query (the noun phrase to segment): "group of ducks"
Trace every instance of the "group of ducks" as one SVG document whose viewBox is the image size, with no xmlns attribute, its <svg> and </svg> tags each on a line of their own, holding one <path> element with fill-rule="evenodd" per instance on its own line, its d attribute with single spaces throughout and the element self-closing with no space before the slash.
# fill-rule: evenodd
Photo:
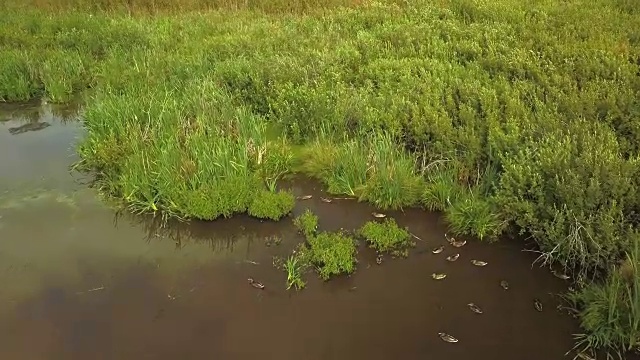
<svg viewBox="0 0 640 360">
<path fill-rule="evenodd" d="M 466 245 L 466 240 L 458 241 L 456 239 L 445 234 L 445 238 L 450 245 L 456 248 L 459 248 Z M 459 340 L 452 335 L 442 332 L 437 333 L 443 341 L 451 343 L 457 343 Z M 467 305 L 471 311 L 477 314 L 482 314 L 483 310 L 477 305 L 473 303 L 468 303 Z M 473 259 L 469 261 L 476 266 L 483 267 L 489 264 L 485 261 Z M 543 311 L 543 303 L 538 299 L 534 299 L 534 308 L 538 311 Z M 431 277 L 435 280 L 440 280 L 445 279 L 447 275 L 443 273 L 433 273 Z M 461 254 L 457 253 L 447 257 L 446 261 L 453 262 L 459 259 L 460 255 Z M 439 254 L 443 252 L 446 246 L 440 246 L 432 249 L 432 254 Z M 501 280 L 500 285 L 504 290 L 508 290 L 510 285 L 506 280 Z"/>
<path fill-rule="evenodd" d="M 460 248 L 467 244 L 466 240 L 457 241 L 456 239 L 445 234 L 445 238 L 450 245 L 456 248 Z M 438 334 L 443 341 L 451 343 L 457 343 L 459 340 L 451 335 L 440 331 Z M 483 314 L 483 310 L 479 306 L 474 303 L 468 303 L 467 305 L 471 311 L 477 314 Z M 248 278 L 248 281 L 251 286 L 258 289 L 264 289 L 265 285 L 257 281 L 252 278 Z M 489 264 L 485 261 L 473 259 L 469 260 L 474 266 L 483 267 Z M 543 304 L 537 297 L 534 301 L 534 307 L 536 310 L 541 312 L 543 309 Z M 435 280 L 442 280 L 448 276 L 443 273 L 433 273 L 431 277 Z M 460 253 L 456 253 L 447 257 L 446 261 L 453 262 L 459 259 Z M 433 254 L 439 254 L 443 252 L 446 246 L 442 245 L 431 250 Z M 506 280 L 501 280 L 500 285 L 504 290 L 508 290 L 510 285 Z M 372 216 L 379 219 L 386 218 L 385 214 L 373 212 Z M 553 272 L 556 277 L 566 280 L 570 277 L 566 275 Z M 297 197 L 298 200 L 307 200 L 312 198 L 312 195 L 305 195 Z M 319 198 L 326 203 L 331 203 L 333 199 L 325 198 Z M 379 265 L 381 262 L 381 258 L 376 259 Z"/>
<path fill-rule="evenodd" d="M 459 248 L 465 245 L 467 240 L 457 241 L 453 237 L 449 237 L 445 233 L 445 238 L 447 239 L 448 243 L 454 247 Z M 474 265 L 481 267 L 488 265 L 485 261 L 473 259 L 469 261 Z M 447 275 L 443 273 L 433 273 L 432 278 L 436 280 L 440 280 L 445 279 Z M 450 262 L 454 262 L 460 257 L 460 253 L 456 253 L 447 257 L 446 260 Z M 432 252 L 434 254 L 439 254 L 443 252 L 445 247 L 444 246 L 440 246 L 433 249 Z M 505 281 L 501 282 L 501 286 L 506 289 L 508 289 L 509 284 Z"/>
</svg>

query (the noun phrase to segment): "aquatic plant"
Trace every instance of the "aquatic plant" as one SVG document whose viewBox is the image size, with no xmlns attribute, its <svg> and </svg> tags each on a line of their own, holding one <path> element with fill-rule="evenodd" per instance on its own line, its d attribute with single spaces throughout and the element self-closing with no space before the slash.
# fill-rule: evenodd
<svg viewBox="0 0 640 360">
<path fill-rule="evenodd" d="M 283 265 L 285 272 L 286 270 L 287 276 L 286 284 L 288 290 L 294 287 L 298 290 L 302 289 L 307 285 L 303 278 L 304 273 L 311 263 L 309 249 L 305 244 L 300 244 L 286 260 Z"/>
<path fill-rule="evenodd" d="M 318 216 L 316 215 L 307 208 L 304 213 L 294 218 L 293 223 L 304 236 L 308 238 L 314 236 L 316 233 L 318 225 Z"/>
<path fill-rule="evenodd" d="M 304 213 L 294 218 L 293 223 L 306 238 L 306 243 L 299 245 L 290 257 L 291 261 L 285 268 L 288 274 L 292 274 L 295 283 L 296 271 L 286 267 L 295 265 L 301 268 L 306 268 L 306 266 L 313 264 L 316 268 L 320 277 L 327 281 L 331 276 L 355 272 L 356 254 L 356 240 L 343 232 L 317 232 L 318 222 L 318 216 L 306 208 Z"/>
<path fill-rule="evenodd" d="M 295 203 L 295 199 L 293 195 L 290 191 L 282 191 L 276 192 L 267 190 L 263 190 L 256 193 L 254 199 L 248 207 L 248 214 L 255 217 L 265 219 L 270 219 L 275 221 L 279 220 L 293 209 Z"/>
<path fill-rule="evenodd" d="M 382 222 L 372 221 L 368 221 L 359 229 L 357 233 L 364 238 L 370 246 L 380 252 L 393 252 L 400 255 L 408 247 L 412 245 L 410 233 L 405 229 L 399 227 L 394 219 L 390 218 L 386 218 Z"/>
<path fill-rule="evenodd" d="M 343 274 L 349 274 L 355 271 L 356 259 L 356 243 L 354 239 L 345 233 L 338 232 L 334 233 L 330 232 L 321 232 L 320 234 L 306 238 L 309 245 L 311 262 L 316 265 L 319 274 L 322 279 L 327 280 L 332 276 Z"/>
</svg>

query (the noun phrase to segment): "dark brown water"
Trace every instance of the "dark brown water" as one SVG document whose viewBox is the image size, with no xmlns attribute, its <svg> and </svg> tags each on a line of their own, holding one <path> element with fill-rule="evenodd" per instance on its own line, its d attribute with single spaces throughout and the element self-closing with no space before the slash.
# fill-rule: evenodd
<svg viewBox="0 0 640 360">
<path fill-rule="evenodd" d="M 421 239 L 407 260 L 386 258 L 377 266 L 374 252 L 361 247 L 356 274 L 322 283 L 313 273 L 307 273 L 308 287 L 299 292 L 285 290 L 286 275 L 272 266 L 273 257 L 286 255 L 301 239 L 288 218 L 278 223 L 262 222 L 244 217 L 208 223 L 178 224 L 162 230 L 151 219 L 117 216 L 67 170 L 75 159 L 73 145 L 82 132 L 73 112 L 33 105 L 20 108 L 2 105 L 0 120 L 0 137 L 0 359 L 121 359 L 396 359 L 572 359 L 564 355 L 573 345 L 572 334 L 578 331 L 576 321 L 556 307 L 561 303 L 555 294 L 563 292 L 568 284 L 530 263 L 537 257 L 515 242 L 487 244 L 470 239 L 460 250 L 447 245 L 444 252 L 435 256 L 430 249 L 445 244 L 446 228 L 437 216 L 420 211 L 388 213 Z M 309 207 L 320 216 L 321 229 L 355 229 L 371 218 L 372 207 L 347 199 L 328 204 L 317 200 L 323 190 L 313 182 L 298 181 L 291 185 L 297 194 L 313 194 L 315 198 L 297 203 L 294 215 Z M 17 133 L 8 129 L 45 121 L 51 125 L 36 130 Z M 437 334 L 444 331 L 459 339 L 458 343 L 444 343 Z M 246 282 L 250 275 L 267 286 L 259 291 Z M 471 301 L 483 308 L 484 314 L 475 314 L 466 306 Z M 449 277 L 438 282 L 430 277 L 433 272 L 445 272 Z M 534 310 L 533 299 L 538 298 L 545 304 L 542 313 Z M 471 258 L 488 261 L 487 267 L 472 266 Z M 445 257 L 459 251 L 461 257 L 455 262 L 446 262 Z M 282 244 L 268 246 L 267 238 L 280 237 Z M 500 288 L 501 279 L 510 282 L 510 290 Z"/>
</svg>

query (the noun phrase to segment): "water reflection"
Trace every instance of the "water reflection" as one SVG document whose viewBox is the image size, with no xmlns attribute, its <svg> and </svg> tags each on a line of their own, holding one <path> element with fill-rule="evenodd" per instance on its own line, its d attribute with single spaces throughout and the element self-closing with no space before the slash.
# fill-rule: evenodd
<svg viewBox="0 0 640 360">
<path fill-rule="evenodd" d="M 41 101 L 33 101 L 22 103 L 0 103 L 0 122 L 33 123 L 42 123 L 44 119 L 53 120 L 56 122 L 64 124 L 70 122 L 76 121 L 81 118 L 82 108 L 79 97 L 70 103 L 64 104 L 55 104 L 45 103 Z"/>
</svg>

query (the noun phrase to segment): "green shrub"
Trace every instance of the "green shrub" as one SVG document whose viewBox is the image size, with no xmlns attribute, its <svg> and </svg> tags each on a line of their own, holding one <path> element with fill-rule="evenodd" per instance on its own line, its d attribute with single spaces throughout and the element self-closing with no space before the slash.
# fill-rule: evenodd
<svg viewBox="0 0 640 360">
<path fill-rule="evenodd" d="M 335 233 L 323 232 L 315 236 L 312 236 L 307 239 L 311 250 L 311 261 L 317 266 L 320 277 L 327 281 L 331 276 L 343 274 L 349 274 L 355 271 L 356 259 L 356 244 L 354 239 L 343 233 Z"/>
<path fill-rule="evenodd" d="M 502 158 L 503 169 L 496 192 L 496 204 L 507 218 L 534 236 L 549 260 L 557 260 L 568 266 L 577 266 L 584 270 L 606 269 L 629 245 L 626 234 L 628 227 L 624 214 L 630 214 L 638 199 L 637 186 L 638 162 L 635 158 L 627 159 L 622 157 L 614 133 L 604 124 L 580 120 L 546 134 L 542 139 L 523 139 L 518 151 Z"/>
<path fill-rule="evenodd" d="M 318 225 L 318 216 L 314 214 L 307 208 L 304 213 L 296 217 L 293 221 L 294 225 L 298 228 L 298 230 L 308 238 L 314 236 L 316 233 Z"/>
<path fill-rule="evenodd" d="M 295 204 L 295 198 L 290 192 L 286 191 L 273 192 L 268 190 L 263 190 L 254 195 L 256 196 L 248 209 L 248 214 L 255 217 L 264 219 L 279 220 L 291 212 Z"/>
<path fill-rule="evenodd" d="M 399 227 L 394 219 L 387 218 L 382 222 L 370 221 L 365 223 L 359 230 L 358 234 L 366 239 L 370 246 L 380 252 L 394 252 L 399 254 L 406 250 L 407 247 L 411 246 L 411 235 L 407 230 Z"/>
</svg>

